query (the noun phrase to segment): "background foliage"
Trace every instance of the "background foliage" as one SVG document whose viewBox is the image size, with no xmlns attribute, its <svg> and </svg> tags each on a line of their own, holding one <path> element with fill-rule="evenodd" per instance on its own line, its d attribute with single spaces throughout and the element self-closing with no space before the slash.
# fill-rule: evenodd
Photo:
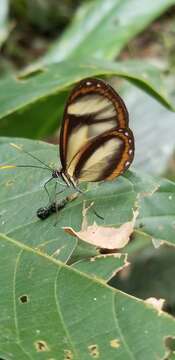
<svg viewBox="0 0 175 360">
<path fill-rule="evenodd" d="M 54 167 L 58 167 L 58 147 L 38 140 L 44 139 L 52 143 L 59 143 L 59 129 L 67 95 L 74 83 L 87 76 L 98 76 L 107 79 L 122 95 L 130 113 L 130 126 L 134 132 L 136 140 L 136 153 L 133 168 L 113 183 L 87 184 L 85 195 L 68 204 L 66 208 L 43 222 L 36 218 L 36 209 L 47 204 L 47 197 L 42 187 L 50 174 L 38 169 L 11 169 L 1 170 L 0 223 L 0 285 L 1 292 L 0 301 L 1 316 L 0 329 L 0 357 L 4 360 L 15 359 L 57 359 L 61 360 L 92 359 L 173 359 L 175 347 L 174 341 L 175 329 L 174 315 L 175 311 L 174 279 L 175 207 L 174 163 L 173 157 L 175 132 L 174 67 L 175 0 L 136 0 L 54 1 L 2 0 L 0 6 L 0 41 L 1 51 L 0 74 L 0 164 L 38 164 L 26 155 L 10 146 L 11 142 L 21 145 L 28 151 Z M 99 250 L 72 237 L 64 232 L 63 226 L 71 226 L 78 231 L 82 226 L 82 209 L 84 199 L 87 205 L 94 201 L 96 211 L 103 216 L 104 220 L 96 218 L 91 210 L 88 214 L 88 222 L 117 227 L 131 220 L 133 208 L 139 208 L 139 214 L 131 241 L 121 254 L 100 255 Z M 145 302 L 148 297 L 165 298 L 164 311 Z M 54 184 L 50 185 L 50 192 L 54 194 Z M 163 179 L 163 175 L 171 180 Z"/>
</svg>

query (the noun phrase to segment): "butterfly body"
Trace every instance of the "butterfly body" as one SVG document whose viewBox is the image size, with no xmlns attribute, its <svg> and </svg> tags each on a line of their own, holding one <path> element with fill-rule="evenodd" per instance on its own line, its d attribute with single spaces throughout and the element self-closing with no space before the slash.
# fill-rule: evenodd
<svg viewBox="0 0 175 360">
<path fill-rule="evenodd" d="M 71 176 L 64 170 L 62 169 L 58 169 L 60 170 L 53 170 L 52 174 L 52 178 L 59 179 L 57 178 L 61 179 L 60 178 L 68 185 L 66 186 L 72 186 L 76 188 L 77 184 L 76 180 Z"/>
</svg>

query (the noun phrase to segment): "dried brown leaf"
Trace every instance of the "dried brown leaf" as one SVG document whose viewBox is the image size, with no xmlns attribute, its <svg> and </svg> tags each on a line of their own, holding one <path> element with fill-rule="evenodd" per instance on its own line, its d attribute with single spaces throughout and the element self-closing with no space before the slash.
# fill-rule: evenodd
<svg viewBox="0 0 175 360">
<path fill-rule="evenodd" d="M 133 211 L 133 216 L 132 220 L 123 224 L 119 227 L 117 228 L 104 226 L 100 226 L 95 223 L 95 221 L 93 225 L 87 226 L 84 230 L 85 216 L 85 212 L 84 210 L 83 223 L 83 229 L 77 232 L 73 229 L 70 227 L 64 227 L 63 229 L 68 233 L 86 242 L 94 245 L 97 247 L 107 249 L 120 249 L 127 245 L 130 239 L 131 234 L 133 233 L 134 229 L 135 222 L 138 215 L 138 210 Z"/>
</svg>

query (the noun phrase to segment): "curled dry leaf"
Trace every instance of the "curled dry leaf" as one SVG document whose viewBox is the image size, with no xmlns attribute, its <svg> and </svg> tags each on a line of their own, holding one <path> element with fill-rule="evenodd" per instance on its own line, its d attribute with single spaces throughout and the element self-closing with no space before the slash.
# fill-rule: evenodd
<svg viewBox="0 0 175 360">
<path fill-rule="evenodd" d="M 120 249 L 127 245 L 130 239 L 130 237 L 134 230 L 134 227 L 136 219 L 139 213 L 138 210 L 134 210 L 136 211 L 133 211 L 133 216 L 132 220 L 128 222 L 123 224 L 119 227 L 117 228 L 104 226 L 100 226 L 95 223 L 95 221 L 93 225 L 87 226 L 85 230 L 84 228 L 84 224 L 85 220 L 83 217 L 83 229 L 77 232 L 73 229 L 70 227 L 64 227 L 63 229 L 68 233 L 84 241 L 94 245 L 97 247 L 107 249 Z"/>
</svg>

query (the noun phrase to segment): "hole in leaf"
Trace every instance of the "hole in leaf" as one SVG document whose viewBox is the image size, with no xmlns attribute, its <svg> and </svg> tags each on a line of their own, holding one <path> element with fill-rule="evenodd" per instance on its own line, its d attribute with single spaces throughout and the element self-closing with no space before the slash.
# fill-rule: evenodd
<svg viewBox="0 0 175 360">
<path fill-rule="evenodd" d="M 64 360 L 73 360 L 73 354 L 71 350 L 66 350 L 68 349 L 64 350 Z"/>
<path fill-rule="evenodd" d="M 99 253 L 103 255 L 104 253 L 104 255 L 109 254 L 115 253 L 114 254 L 118 252 L 118 250 L 114 249 L 107 249 L 103 248 L 105 249 L 99 249 Z"/>
<path fill-rule="evenodd" d="M 111 340 L 110 342 L 110 346 L 113 348 L 119 348 L 120 346 L 120 340 L 116 338 L 116 339 Z"/>
<path fill-rule="evenodd" d="M 91 356 L 92 357 L 96 359 L 99 358 L 100 355 L 98 346 L 99 345 L 96 344 L 88 346 L 88 349 Z"/>
<path fill-rule="evenodd" d="M 20 302 L 23 303 L 28 303 L 28 296 L 26 295 L 21 295 L 19 298 Z"/>
<path fill-rule="evenodd" d="M 44 352 L 49 351 L 49 348 L 46 342 L 42 340 L 38 340 L 40 341 L 35 342 L 35 345 L 37 352 Z"/>
<path fill-rule="evenodd" d="M 172 352 L 173 354 L 175 350 L 175 336 L 167 336 L 165 340 L 165 344 L 166 348 L 168 348 L 169 356 Z"/>
</svg>

